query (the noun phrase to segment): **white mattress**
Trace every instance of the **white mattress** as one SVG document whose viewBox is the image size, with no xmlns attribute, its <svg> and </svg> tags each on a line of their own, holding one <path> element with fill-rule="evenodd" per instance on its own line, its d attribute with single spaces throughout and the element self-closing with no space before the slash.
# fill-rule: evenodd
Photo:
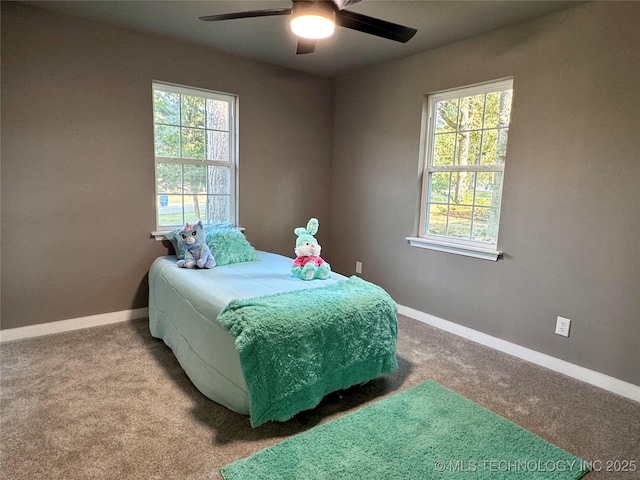
<svg viewBox="0 0 640 480">
<path fill-rule="evenodd" d="M 231 300 L 249 298 L 295 290 L 326 286 L 347 278 L 333 271 L 327 280 L 303 281 L 291 275 L 290 270 L 294 259 L 267 252 L 258 251 L 258 260 L 207 269 L 183 269 L 176 266 L 176 256 L 159 257 L 152 264 L 149 275 L 150 296 L 149 302 L 150 333 L 157 338 L 161 338 L 173 351 L 178 361 L 193 383 L 204 395 L 234 411 L 245 415 L 249 415 L 249 398 L 233 337 L 216 320 L 218 315 Z"/>
</svg>

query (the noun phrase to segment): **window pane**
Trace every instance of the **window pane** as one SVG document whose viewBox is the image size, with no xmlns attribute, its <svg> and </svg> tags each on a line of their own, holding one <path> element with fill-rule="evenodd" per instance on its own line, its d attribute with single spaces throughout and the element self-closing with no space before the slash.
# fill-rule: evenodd
<svg viewBox="0 0 640 480">
<path fill-rule="evenodd" d="M 207 192 L 210 194 L 230 194 L 231 189 L 230 180 L 230 167 L 214 166 L 209 166 L 207 170 Z"/>
<path fill-rule="evenodd" d="M 205 99 L 200 97 L 184 95 L 182 97 L 182 126 L 196 127 L 205 128 Z"/>
<path fill-rule="evenodd" d="M 438 133 L 456 131 L 458 120 L 458 99 L 453 100 L 449 100 L 436 103 L 436 132 Z"/>
<path fill-rule="evenodd" d="M 502 179 L 502 172 L 482 172 L 477 174 L 476 198 L 475 205 L 498 207 L 501 197 Z"/>
<path fill-rule="evenodd" d="M 182 212 L 182 201 L 183 197 L 180 195 L 158 195 L 157 205 L 158 211 L 158 226 L 176 226 L 184 224 Z"/>
<path fill-rule="evenodd" d="M 499 126 L 502 127 L 508 127 L 510 124 L 510 115 L 512 104 L 512 100 L 513 90 L 506 90 L 501 92 L 500 93 L 500 103 Z"/>
<path fill-rule="evenodd" d="M 482 164 L 486 165 L 505 164 L 508 135 L 508 129 L 493 129 L 491 130 L 485 130 L 484 133 L 482 143 Z"/>
<path fill-rule="evenodd" d="M 494 208 L 490 209 L 487 227 L 486 239 L 485 241 L 495 244 L 497 243 L 499 222 L 500 210 L 499 205 L 498 208 Z"/>
<path fill-rule="evenodd" d="M 154 90 L 154 122 L 162 124 L 179 125 L 180 107 L 180 98 L 179 94 L 160 91 L 158 90 Z"/>
<path fill-rule="evenodd" d="M 499 215 L 499 209 L 493 208 L 476 207 L 474 211 L 474 220 L 472 240 L 493 244 L 497 242 L 498 225 Z"/>
<path fill-rule="evenodd" d="M 207 160 L 225 161 L 229 161 L 229 156 L 230 152 L 229 145 L 229 132 L 207 131 Z"/>
<path fill-rule="evenodd" d="M 182 136 L 182 158 L 200 159 L 204 159 L 205 130 L 187 128 L 181 128 Z"/>
<path fill-rule="evenodd" d="M 229 131 L 229 103 L 222 101 L 210 99 L 207 99 L 206 108 L 206 128 L 211 129 Z"/>
<path fill-rule="evenodd" d="M 184 195 L 184 222 L 196 222 L 199 220 L 206 220 L 206 195 Z"/>
<path fill-rule="evenodd" d="M 429 194 L 428 202 L 445 203 L 449 203 L 450 199 L 449 198 L 450 178 L 451 174 L 448 172 L 433 172 L 431 174 Z"/>
<path fill-rule="evenodd" d="M 427 233 L 435 235 L 446 235 L 447 226 L 448 206 L 444 205 L 435 205 L 431 204 L 427 206 Z"/>
<path fill-rule="evenodd" d="M 158 163 L 156 167 L 157 189 L 158 194 L 164 194 L 181 193 L 182 187 L 182 166 L 178 164 L 174 164 Z"/>
<path fill-rule="evenodd" d="M 484 94 L 480 94 L 472 97 L 465 97 L 460 99 L 459 116 L 459 130 L 481 129 L 483 124 L 484 106 Z"/>
<path fill-rule="evenodd" d="M 501 129 L 498 131 L 496 164 L 505 164 L 507 146 L 508 134 L 508 129 Z"/>
<path fill-rule="evenodd" d="M 485 130 L 483 133 L 482 148 L 482 152 L 481 163 L 484 165 L 493 165 L 497 163 L 497 147 L 498 131 L 494 129 L 492 130 Z"/>
<path fill-rule="evenodd" d="M 495 128 L 499 125 L 500 103 L 500 92 L 494 92 L 486 95 L 485 117 L 484 124 L 484 128 Z"/>
<path fill-rule="evenodd" d="M 471 234 L 471 224 L 472 208 L 464 206 L 452 205 L 449 212 L 449 219 L 447 235 L 451 237 L 465 239 L 469 239 Z"/>
<path fill-rule="evenodd" d="M 437 134 L 435 137 L 434 146 L 433 165 L 440 166 L 446 166 L 453 165 L 455 150 L 455 145 L 456 133 L 452 134 Z"/>
<path fill-rule="evenodd" d="M 207 198 L 207 222 L 212 223 L 227 222 L 230 218 L 230 195 L 209 195 Z"/>
<path fill-rule="evenodd" d="M 487 241 L 488 225 L 490 210 L 489 208 L 475 207 L 473 214 L 473 229 L 472 240 L 485 242 Z"/>
<path fill-rule="evenodd" d="M 156 125 L 155 128 L 155 155 L 161 157 L 179 157 L 180 153 L 180 141 L 179 128 L 170 126 Z"/>
<path fill-rule="evenodd" d="M 477 164 L 479 159 L 482 136 L 481 131 L 473 131 L 469 132 L 461 132 L 457 134 L 458 147 L 456 152 L 455 165 L 466 165 Z"/>
<path fill-rule="evenodd" d="M 190 165 L 184 165 L 183 168 L 184 175 L 183 184 L 183 190 L 184 194 L 191 194 L 206 193 L 206 166 Z"/>
<path fill-rule="evenodd" d="M 491 206 L 493 193 L 491 190 L 492 186 L 492 182 L 489 180 L 485 180 L 484 177 L 490 175 L 490 174 L 484 172 L 477 175 L 478 179 L 477 182 L 475 204 L 485 206 Z"/>
<path fill-rule="evenodd" d="M 451 176 L 451 188 L 450 186 L 451 203 L 458 204 L 473 205 L 474 192 L 475 174 L 471 172 L 454 172 Z"/>
</svg>

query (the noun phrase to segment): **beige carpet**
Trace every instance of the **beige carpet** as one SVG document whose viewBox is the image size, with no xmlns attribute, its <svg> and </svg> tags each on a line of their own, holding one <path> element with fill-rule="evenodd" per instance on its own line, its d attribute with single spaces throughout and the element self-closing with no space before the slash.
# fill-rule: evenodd
<svg viewBox="0 0 640 480">
<path fill-rule="evenodd" d="M 205 398 L 192 386 L 166 345 L 150 336 L 146 320 L 118 324 L 1 344 L 0 479 L 220 479 L 219 468 L 290 436 L 430 378 L 505 417 L 579 457 L 597 462 L 604 469 L 609 461 L 634 460 L 640 470 L 640 404 L 476 344 L 404 317 L 400 317 L 399 370 L 391 375 L 327 397 L 320 406 L 285 423 L 270 423 L 252 430 L 246 417 L 233 413 Z M 603 471 L 587 474 L 586 480 L 640 478 L 637 472 L 625 474 Z"/>
</svg>

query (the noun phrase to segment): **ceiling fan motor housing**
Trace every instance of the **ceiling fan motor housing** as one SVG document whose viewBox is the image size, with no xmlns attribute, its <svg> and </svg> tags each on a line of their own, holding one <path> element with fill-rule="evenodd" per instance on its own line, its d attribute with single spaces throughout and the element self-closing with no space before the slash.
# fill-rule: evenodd
<svg viewBox="0 0 640 480">
<path fill-rule="evenodd" d="M 332 2 L 326 2 L 322 1 L 318 2 L 294 1 L 292 7 L 292 12 L 290 22 L 291 31 L 298 36 L 309 39 L 319 39 L 326 38 L 332 35 L 335 29 L 336 19 L 336 8 Z"/>
</svg>

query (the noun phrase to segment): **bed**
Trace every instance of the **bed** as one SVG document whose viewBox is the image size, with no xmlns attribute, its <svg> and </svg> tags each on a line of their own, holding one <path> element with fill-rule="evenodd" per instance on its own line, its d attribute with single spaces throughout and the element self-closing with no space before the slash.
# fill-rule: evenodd
<svg viewBox="0 0 640 480">
<path fill-rule="evenodd" d="M 357 277 L 348 278 L 334 272 L 328 280 L 303 281 L 290 274 L 291 258 L 256 250 L 253 260 L 205 269 L 184 269 L 176 267 L 176 256 L 158 257 L 152 265 L 149 274 L 149 318 L 151 334 L 167 344 L 192 382 L 205 396 L 237 413 L 250 416 L 251 425 L 256 427 L 270 420 L 285 421 L 300 411 L 315 407 L 326 394 L 358 384 L 397 369 L 395 352 L 397 335 L 396 305 L 384 290 Z"/>
</svg>

